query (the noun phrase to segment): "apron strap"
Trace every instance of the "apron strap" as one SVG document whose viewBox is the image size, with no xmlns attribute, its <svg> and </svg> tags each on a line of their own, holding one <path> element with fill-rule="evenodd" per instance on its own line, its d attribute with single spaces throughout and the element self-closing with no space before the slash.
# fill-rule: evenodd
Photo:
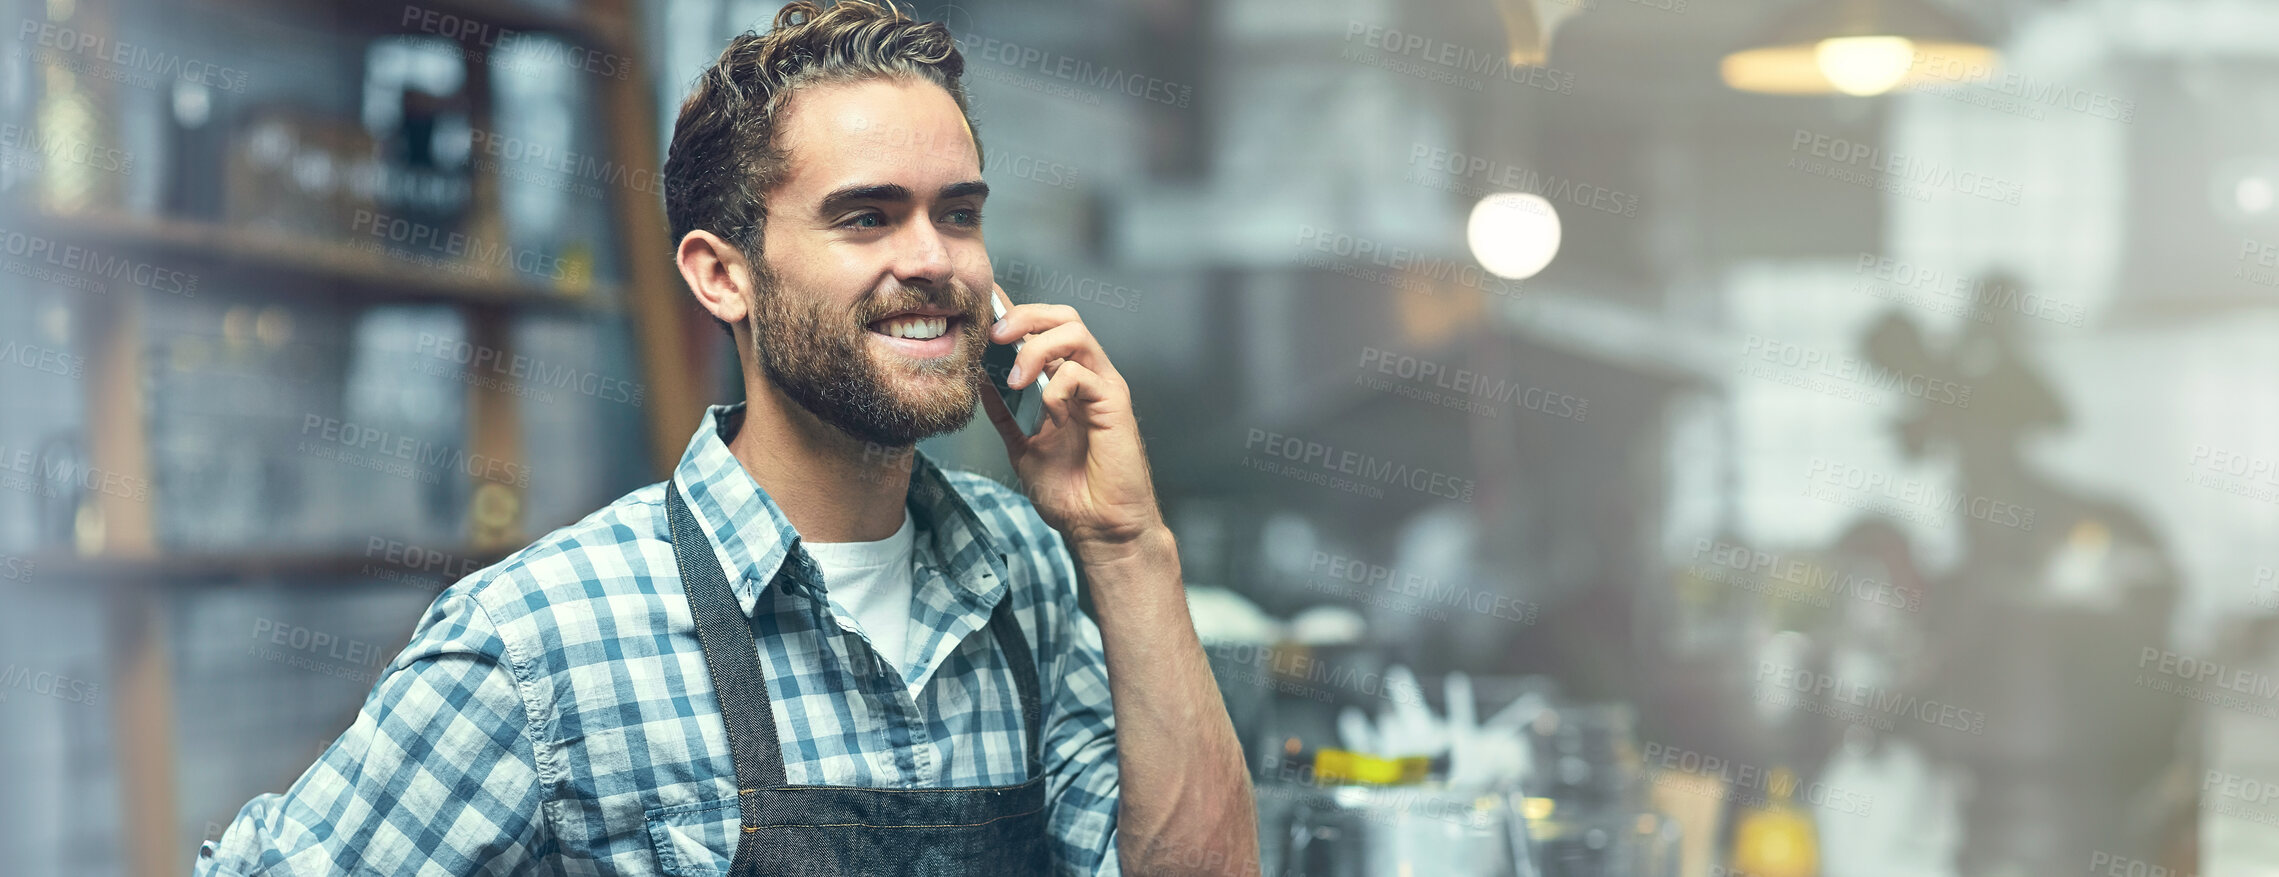
<svg viewBox="0 0 2279 877">
<path fill-rule="evenodd" d="M 757 826 L 758 808 L 749 804 L 755 789 L 787 785 L 781 759 L 766 757 L 779 746 L 770 698 L 757 655 L 757 645 L 750 628 L 751 619 L 743 613 L 710 546 L 675 484 L 668 483 L 667 507 L 677 565 L 727 730 L 745 827 Z"/>
</svg>

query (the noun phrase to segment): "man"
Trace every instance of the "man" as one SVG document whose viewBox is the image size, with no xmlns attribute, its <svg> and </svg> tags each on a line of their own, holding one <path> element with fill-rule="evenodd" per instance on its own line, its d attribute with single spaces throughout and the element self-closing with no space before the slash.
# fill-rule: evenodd
<svg viewBox="0 0 2279 877">
<path fill-rule="evenodd" d="M 796 1 L 766 34 L 738 36 L 683 103 L 665 171 L 678 268 L 698 300 L 735 338 L 748 402 L 711 408 L 669 481 L 641 489 L 444 591 L 379 682 L 355 723 L 288 792 L 257 797 L 197 862 L 202 874 L 828 874 L 1255 873 L 1257 832 L 1246 768 L 1185 606 L 1173 538 L 1159 515 L 1126 384 L 1071 308 L 1022 304 L 991 324 L 992 275 L 979 220 L 987 189 L 959 81 L 963 61 L 945 29 L 854 0 L 823 9 Z M 1030 497 L 933 464 L 913 443 L 966 424 L 981 398 Z M 1020 388 L 1047 374 L 1046 422 L 1027 436 L 981 380 L 984 344 L 1026 340 L 1010 382 Z M 1092 587 L 1098 626 L 1077 609 L 1078 570 Z"/>
</svg>

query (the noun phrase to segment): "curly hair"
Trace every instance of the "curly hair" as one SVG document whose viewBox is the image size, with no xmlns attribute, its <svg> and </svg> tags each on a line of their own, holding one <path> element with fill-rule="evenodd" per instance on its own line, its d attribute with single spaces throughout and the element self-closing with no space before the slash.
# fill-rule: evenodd
<svg viewBox="0 0 2279 877">
<path fill-rule="evenodd" d="M 745 32 L 734 37 L 716 61 L 696 78 L 678 113 L 664 169 L 665 210 L 675 245 L 692 230 L 703 229 L 719 235 L 756 262 L 767 212 L 762 193 L 780 181 L 789 163 L 789 154 L 776 140 L 780 115 L 796 90 L 814 84 L 855 82 L 876 79 L 913 78 L 940 86 L 950 95 L 971 129 L 973 120 L 961 82 L 965 62 L 949 30 L 941 23 L 916 20 L 888 0 L 840 0 L 825 7 L 814 0 L 795 0 L 778 11 L 767 33 Z"/>
</svg>

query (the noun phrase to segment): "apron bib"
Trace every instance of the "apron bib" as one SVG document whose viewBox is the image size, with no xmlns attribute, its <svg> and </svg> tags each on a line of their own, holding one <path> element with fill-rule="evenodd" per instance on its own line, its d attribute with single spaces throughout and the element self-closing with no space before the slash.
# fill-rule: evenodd
<svg viewBox="0 0 2279 877">
<path fill-rule="evenodd" d="M 737 601 L 709 543 L 675 485 L 668 484 L 668 514 L 676 560 L 729 737 L 742 820 L 729 877 L 837 877 L 841 875 L 1045 875 L 1049 868 L 1044 784 L 1039 738 L 1042 720 L 1034 660 L 1010 608 L 1010 590 L 992 612 L 990 627 L 1012 668 L 1024 718 L 1026 782 L 1011 786 L 913 789 L 787 785 L 771 703 L 750 624 Z"/>
</svg>

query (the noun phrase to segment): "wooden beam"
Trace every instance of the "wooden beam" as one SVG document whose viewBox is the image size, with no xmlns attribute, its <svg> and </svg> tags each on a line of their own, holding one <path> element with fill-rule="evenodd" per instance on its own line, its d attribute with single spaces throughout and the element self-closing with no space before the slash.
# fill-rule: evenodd
<svg viewBox="0 0 2279 877">
<path fill-rule="evenodd" d="M 128 874 L 151 876 L 181 874 L 192 855 L 178 835 L 171 659 L 166 620 L 166 592 L 144 587 L 121 587 L 105 591 L 113 729 Z M 154 522 L 155 487 L 151 482 L 142 376 L 142 295 L 124 289 L 86 300 L 74 316 L 87 348 L 88 433 L 91 465 L 104 474 L 99 484 L 121 486 L 84 495 L 74 529 L 77 552 L 117 561 L 144 561 L 158 556 Z"/>
<path fill-rule="evenodd" d="M 519 426 L 519 396 L 501 382 L 483 381 L 468 387 L 468 458 L 485 460 L 485 471 L 513 472 L 522 471 L 524 457 Z M 480 475 L 456 472 L 450 474 L 470 478 L 470 502 L 465 539 L 477 550 L 486 552 L 521 544 L 525 539 L 522 525 L 527 505 L 527 485 L 503 483 Z M 495 350 L 502 362 L 514 356 L 509 313 L 488 309 L 476 309 L 469 317 L 469 340 L 479 349 Z M 492 469 L 491 460 L 505 465 Z"/>
<path fill-rule="evenodd" d="M 614 197 L 617 229 L 626 249 L 628 310 L 633 318 L 647 390 L 646 404 L 654 475 L 668 478 L 704 410 L 711 388 L 702 384 L 718 333 L 692 319 L 693 306 L 685 285 L 671 264 L 670 235 L 660 194 L 620 190 Z M 611 133 L 611 150 L 622 167 L 661 170 L 657 120 L 647 67 L 637 66 L 628 78 L 600 78 L 606 129 Z M 624 22 L 626 45 L 641 46 L 642 18 L 627 0 L 592 0 L 591 16 Z"/>
</svg>

